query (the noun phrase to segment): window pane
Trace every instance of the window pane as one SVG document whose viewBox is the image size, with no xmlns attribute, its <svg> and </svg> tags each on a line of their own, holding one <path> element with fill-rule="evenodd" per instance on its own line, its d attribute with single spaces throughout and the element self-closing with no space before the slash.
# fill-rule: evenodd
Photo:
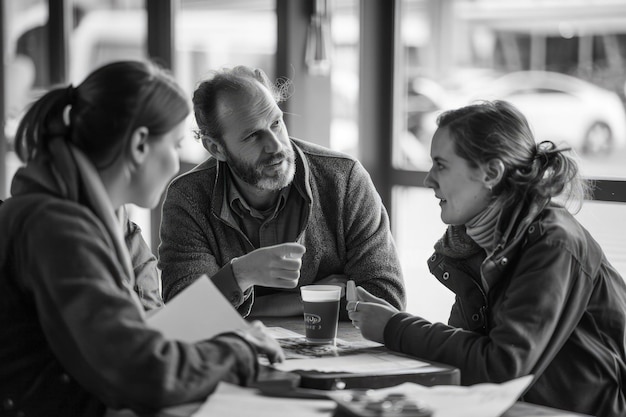
<svg viewBox="0 0 626 417">
<path fill-rule="evenodd" d="M 393 145 L 392 164 L 394 169 L 426 171 L 430 168 L 429 147 L 436 125 L 436 117 L 443 110 L 463 106 L 477 99 L 503 99 L 511 101 L 527 115 L 538 141 L 548 139 L 576 150 L 583 175 L 591 178 L 623 180 L 622 187 L 626 188 L 626 130 L 625 102 L 626 62 L 626 3 L 607 0 L 509 0 L 400 0 L 400 36 L 397 60 L 399 79 L 403 94 L 396 98 Z M 439 208 L 431 190 L 420 188 L 416 180 L 416 187 L 394 187 L 392 220 L 408 287 L 408 310 L 433 319 L 446 322 L 452 300 L 450 292 L 437 282 L 427 269 L 426 262 L 445 227 L 439 216 Z M 604 248 L 609 259 L 626 279 L 626 223 L 623 203 L 586 202 L 577 216 Z"/>
<path fill-rule="evenodd" d="M 91 71 L 107 63 L 120 60 L 142 60 L 147 58 L 147 18 L 143 0 L 134 0 L 121 2 L 108 1 L 98 2 L 76 2 L 77 6 L 74 24 L 75 28 L 71 35 L 70 56 L 70 81 L 75 84 L 79 84 Z"/>
<path fill-rule="evenodd" d="M 358 105 L 359 73 L 359 5 L 358 0 L 335 0 L 330 2 L 331 10 L 331 30 L 333 47 L 331 69 L 332 106 L 330 147 L 335 149 L 358 157 Z"/>
<path fill-rule="evenodd" d="M 626 224 L 626 219 L 624 215 L 626 208 L 623 203 L 600 202 L 596 201 L 587 201 L 583 206 L 580 212 L 576 214 L 577 219 L 585 226 L 602 247 L 607 257 L 612 264 L 626 280 L 626 252 L 625 248 Z"/>
<path fill-rule="evenodd" d="M 240 65 L 244 65 L 263 69 L 272 81 L 276 76 L 275 61 L 277 42 L 276 38 L 277 32 L 275 0 L 244 0 L 214 1 L 182 0 L 180 12 L 176 24 L 176 51 L 175 74 L 179 82 L 191 98 L 196 85 L 212 70 Z M 181 158 L 186 162 L 197 163 L 208 157 L 208 153 L 193 137 L 191 131 L 197 128 L 194 117 L 189 116 L 190 136 L 182 143 Z"/>
<path fill-rule="evenodd" d="M 537 1 L 446 0 L 442 1 L 402 0 L 402 55 L 399 60 L 406 73 L 406 93 L 397 100 L 407 108 L 400 116 L 405 127 L 395 138 L 394 166 L 405 169 L 425 170 L 429 167 L 428 150 L 431 136 L 436 126 L 436 117 L 442 110 L 458 107 L 480 99 L 504 99 L 512 102 L 527 116 L 538 141 L 549 140 L 571 147 L 579 154 L 584 175 L 596 178 L 626 179 L 626 137 L 625 88 L 626 74 L 623 70 L 626 59 L 626 5 L 612 1 L 582 0 L 572 4 L 569 0 Z"/>
<path fill-rule="evenodd" d="M 393 188 L 392 195 L 394 227 L 393 233 L 396 241 L 402 266 L 407 292 L 407 311 L 433 321 L 447 322 L 454 297 L 452 293 L 440 283 L 429 271 L 427 265 L 428 258 L 432 255 L 435 242 L 444 234 L 445 227 L 440 218 L 440 208 L 432 190 L 419 187 L 398 187 Z"/>
<path fill-rule="evenodd" d="M 3 89 L 5 102 L 5 122 L 4 131 L 8 144 L 8 151 L 5 159 L 6 169 L 5 173 L 6 177 L 5 189 L 7 195 L 1 196 L 2 200 L 8 196 L 13 175 L 21 163 L 13 150 L 15 131 L 25 108 L 36 95 L 40 91 L 49 85 L 48 73 L 46 69 L 48 65 L 47 47 L 45 45 L 44 31 L 48 20 L 48 0 L 5 0 L 3 5 L 6 15 L 4 24 L 6 25 L 4 41 L 5 59 L 5 84 Z"/>
</svg>

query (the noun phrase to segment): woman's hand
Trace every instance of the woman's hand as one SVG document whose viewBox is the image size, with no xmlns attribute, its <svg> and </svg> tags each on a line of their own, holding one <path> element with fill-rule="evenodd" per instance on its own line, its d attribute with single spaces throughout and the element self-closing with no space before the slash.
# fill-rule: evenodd
<svg viewBox="0 0 626 417">
<path fill-rule="evenodd" d="M 349 301 L 346 307 L 350 318 L 354 326 L 359 329 L 364 337 L 369 340 L 384 344 L 384 330 L 387 323 L 393 315 L 400 311 L 386 301 L 371 294 L 361 287 L 357 287 L 357 297 L 358 301 Z"/>
<path fill-rule="evenodd" d="M 267 330 L 261 321 L 253 321 L 247 330 L 238 330 L 236 333 L 245 340 L 254 346 L 261 354 L 265 354 L 271 364 L 283 362 L 285 358 L 284 352 L 276 340 L 267 333 Z"/>
</svg>

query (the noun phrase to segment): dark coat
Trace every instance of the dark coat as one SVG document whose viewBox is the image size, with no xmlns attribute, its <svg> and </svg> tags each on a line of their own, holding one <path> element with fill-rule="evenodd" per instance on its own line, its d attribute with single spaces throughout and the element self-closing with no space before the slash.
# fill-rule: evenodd
<svg viewBox="0 0 626 417">
<path fill-rule="evenodd" d="M 296 173 L 293 185 L 307 202 L 305 219 L 298 234 L 299 240 L 306 248 L 300 273 L 299 286 L 310 284 L 333 274 L 345 275 L 373 294 L 386 300 L 398 308 L 405 306 L 405 291 L 401 268 L 394 241 L 390 231 L 388 215 L 368 173 L 358 161 L 350 157 L 307 142 L 292 140 L 296 156 Z M 161 245 L 159 249 L 159 266 L 162 270 L 163 291 L 166 302 L 196 279 L 197 275 L 207 274 L 221 291 L 244 316 L 249 312 L 253 298 L 250 294 L 243 294 L 233 276 L 229 261 L 255 249 L 234 220 L 221 215 L 224 192 L 225 164 L 211 158 L 175 180 L 169 186 L 163 208 L 161 227 Z"/>
<path fill-rule="evenodd" d="M 100 416 L 107 408 L 129 408 L 139 412 L 150 412 L 167 406 L 205 399 L 221 380 L 237 383 L 250 382 L 257 373 L 256 351 L 242 339 L 233 335 L 224 335 L 212 340 L 191 344 L 168 340 L 146 324 L 144 312 L 134 294 L 138 284 L 133 273 L 129 276 L 117 257 L 111 236 L 102 222 L 84 202 L 79 178 L 64 187 L 55 181 L 58 176 L 47 163 L 33 163 L 18 172 L 13 182 L 13 196 L 0 206 L 0 380 L 0 414 L 8 416 Z M 135 269 L 151 259 L 141 255 L 144 245 L 136 243 L 139 234 L 127 241 Z M 73 199 L 65 192 L 73 188 Z"/>
<path fill-rule="evenodd" d="M 439 249 L 428 261 L 431 272 L 456 295 L 448 325 L 434 323 L 402 313 L 395 315 L 385 328 L 385 343 L 390 349 L 453 365 L 461 370 L 462 383 L 501 382 L 529 374 L 535 374 L 534 382 L 522 398 L 529 402 L 604 417 L 626 416 L 626 352 L 626 286 L 623 279 L 609 263 L 598 244 L 575 218 L 563 208 L 549 206 L 534 215 L 526 213 L 512 219 L 512 228 L 492 255 L 486 258 L 484 250 L 470 251 L 464 257 Z"/>
</svg>

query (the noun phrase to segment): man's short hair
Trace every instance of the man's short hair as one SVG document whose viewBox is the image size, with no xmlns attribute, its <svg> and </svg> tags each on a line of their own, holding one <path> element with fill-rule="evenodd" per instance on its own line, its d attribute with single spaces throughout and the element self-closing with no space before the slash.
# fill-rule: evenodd
<svg viewBox="0 0 626 417">
<path fill-rule="evenodd" d="M 200 140 L 208 150 L 206 140 L 210 138 L 223 145 L 223 127 L 219 118 L 218 104 L 224 92 L 235 92 L 250 88 L 256 81 L 269 91 L 276 102 L 279 103 L 289 98 L 292 90 L 292 84 L 290 80 L 282 78 L 273 84 L 263 70 L 242 65 L 231 68 L 227 68 L 212 71 L 208 77 L 200 82 L 193 95 L 193 109 L 198 128 L 195 133 L 196 139 Z"/>
</svg>

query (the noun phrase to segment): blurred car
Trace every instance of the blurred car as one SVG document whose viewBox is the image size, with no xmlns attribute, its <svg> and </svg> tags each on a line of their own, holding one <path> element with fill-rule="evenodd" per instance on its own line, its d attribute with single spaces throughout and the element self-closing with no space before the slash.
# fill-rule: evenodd
<svg viewBox="0 0 626 417">
<path fill-rule="evenodd" d="M 585 81 L 562 73 L 539 71 L 521 71 L 507 74 L 489 82 L 481 83 L 479 87 L 471 90 L 448 91 L 444 94 L 438 92 L 437 97 L 433 102 L 441 103 L 438 109 L 421 116 L 421 140 L 430 140 L 436 128 L 436 118 L 442 111 L 455 108 L 481 100 L 506 100 L 516 106 L 527 117 L 537 141 L 550 140 L 558 144 L 570 146 L 581 154 L 590 155 L 605 153 L 624 147 L 626 143 L 626 111 L 618 94 Z"/>
<path fill-rule="evenodd" d="M 597 86 L 581 79 L 560 73 L 539 71 L 522 71 L 508 74 L 490 83 L 487 89 L 475 98 L 480 99 L 501 99 L 511 102 L 524 113 L 532 127 L 537 141 L 550 140 L 556 143 L 564 143 L 584 154 L 606 153 L 614 149 L 622 147 L 626 142 L 626 114 L 623 103 L 617 93 Z"/>
</svg>

